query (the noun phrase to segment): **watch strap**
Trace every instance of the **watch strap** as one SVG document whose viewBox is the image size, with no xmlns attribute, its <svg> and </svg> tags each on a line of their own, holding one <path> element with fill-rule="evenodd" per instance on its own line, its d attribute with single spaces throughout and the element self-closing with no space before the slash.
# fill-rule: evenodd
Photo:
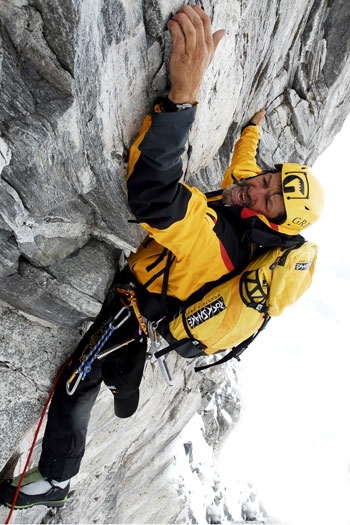
<svg viewBox="0 0 350 525">
<path fill-rule="evenodd" d="M 192 108 L 193 106 L 192 104 L 188 103 L 183 103 L 177 104 L 173 102 L 167 97 L 162 100 L 162 107 L 165 112 L 172 112 L 181 111 Z"/>
</svg>

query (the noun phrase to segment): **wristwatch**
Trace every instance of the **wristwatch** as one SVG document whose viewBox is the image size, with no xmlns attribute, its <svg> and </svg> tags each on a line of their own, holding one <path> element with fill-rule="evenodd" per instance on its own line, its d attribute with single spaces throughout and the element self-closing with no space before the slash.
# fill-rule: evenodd
<svg viewBox="0 0 350 525">
<path fill-rule="evenodd" d="M 176 104 L 177 111 L 181 111 L 193 107 L 192 104 L 188 103 L 184 103 L 182 104 Z"/>
<path fill-rule="evenodd" d="M 165 97 L 162 101 L 161 105 L 165 112 L 174 112 L 181 111 L 192 108 L 194 106 L 193 105 L 189 103 L 185 103 L 177 104 L 173 102 L 167 97 Z"/>
</svg>

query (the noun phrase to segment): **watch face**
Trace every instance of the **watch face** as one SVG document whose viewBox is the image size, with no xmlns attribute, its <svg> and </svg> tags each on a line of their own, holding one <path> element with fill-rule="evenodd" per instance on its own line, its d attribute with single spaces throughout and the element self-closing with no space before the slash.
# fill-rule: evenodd
<svg viewBox="0 0 350 525">
<path fill-rule="evenodd" d="M 177 111 L 178 110 L 180 111 L 194 107 L 191 105 L 193 104 L 188 103 L 185 103 L 181 104 L 176 104 Z"/>
</svg>

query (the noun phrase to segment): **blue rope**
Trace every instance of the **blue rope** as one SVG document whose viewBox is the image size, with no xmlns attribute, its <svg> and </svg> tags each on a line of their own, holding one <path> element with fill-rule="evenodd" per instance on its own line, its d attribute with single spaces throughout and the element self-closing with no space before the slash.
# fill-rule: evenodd
<svg viewBox="0 0 350 525">
<path fill-rule="evenodd" d="M 74 373 L 71 378 L 67 380 L 66 386 L 66 390 L 68 395 L 73 395 L 77 388 L 80 381 L 85 379 L 86 375 L 91 371 L 92 364 L 99 354 L 101 350 L 104 346 L 114 331 L 124 324 L 131 315 L 131 310 L 127 307 L 123 307 L 115 316 L 108 326 L 107 330 L 103 333 L 101 337 Z M 126 312 L 126 316 L 122 320 L 115 324 L 117 320 L 124 310 Z M 71 384 L 75 376 L 78 376 L 72 388 Z"/>
<path fill-rule="evenodd" d="M 81 374 L 81 379 L 85 379 L 86 375 L 91 371 L 92 364 L 95 360 L 106 343 L 114 331 L 118 328 L 130 317 L 131 313 L 127 307 L 123 307 L 116 315 L 113 320 L 109 324 L 107 330 L 103 333 L 101 337 L 83 361 L 77 370 L 76 369 L 76 374 Z M 124 310 L 127 310 L 127 314 L 125 318 L 121 320 L 118 324 L 114 324 Z"/>
<path fill-rule="evenodd" d="M 85 379 L 86 375 L 91 371 L 92 364 L 97 357 L 99 353 L 106 343 L 114 331 L 115 330 L 114 326 L 112 329 L 110 325 L 93 348 L 89 353 L 81 364 L 78 368 L 76 372 L 78 374 L 82 374 L 81 379 Z"/>
<path fill-rule="evenodd" d="M 85 379 L 86 375 L 91 371 L 92 364 L 95 360 L 106 343 L 114 331 L 122 325 L 130 317 L 131 313 L 127 307 L 123 307 L 116 315 L 113 319 L 109 324 L 107 330 L 104 332 L 99 340 L 84 360 L 79 367 L 76 372 L 77 374 L 81 374 L 81 380 Z M 117 320 L 124 310 L 126 310 L 127 316 L 118 323 L 115 326 L 114 322 Z"/>
</svg>

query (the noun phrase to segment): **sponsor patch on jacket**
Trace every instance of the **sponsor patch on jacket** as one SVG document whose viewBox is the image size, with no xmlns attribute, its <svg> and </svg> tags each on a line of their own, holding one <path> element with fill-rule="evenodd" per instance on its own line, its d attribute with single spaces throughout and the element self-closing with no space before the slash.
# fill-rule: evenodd
<svg viewBox="0 0 350 525">
<path fill-rule="evenodd" d="M 202 307 L 196 312 L 192 314 L 187 317 L 187 322 L 190 328 L 192 329 L 217 315 L 221 312 L 226 309 L 226 305 L 222 296 L 219 296 L 218 298 Z"/>
<path fill-rule="evenodd" d="M 295 266 L 295 270 L 308 270 L 312 263 L 312 261 L 308 262 L 297 262 Z"/>
</svg>

